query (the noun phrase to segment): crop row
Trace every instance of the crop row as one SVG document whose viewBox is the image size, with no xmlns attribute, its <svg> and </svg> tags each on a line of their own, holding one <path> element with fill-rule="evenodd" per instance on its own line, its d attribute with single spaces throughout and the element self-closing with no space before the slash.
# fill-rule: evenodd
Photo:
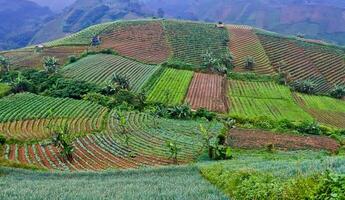
<svg viewBox="0 0 345 200">
<path fill-rule="evenodd" d="M 217 75 L 197 73 L 195 73 L 192 81 L 190 85 L 186 99 L 186 101 L 190 104 L 193 109 L 203 108 L 207 108 L 208 110 L 220 112 L 227 112 L 227 105 L 226 92 L 227 82 L 225 78 L 221 76 Z"/>
<path fill-rule="evenodd" d="M 173 52 L 172 59 L 193 64 L 200 65 L 202 62 L 202 57 L 208 49 L 209 50 L 216 55 L 214 56 L 219 56 L 228 53 L 228 42 L 229 38 L 228 33 L 225 29 L 215 28 L 214 24 L 206 24 L 191 22 L 164 21 L 163 21 L 163 25 Z"/>
<path fill-rule="evenodd" d="M 182 104 L 186 95 L 191 81 L 193 77 L 193 72 L 185 70 L 179 70 L 167 68 L 155 82 L 153 82 L 151 87 L 148 92 L 148 101 L 155 102 L 160 102 L 172 105 Z"/>
<path fill-rule="evenodd" d="M 234 63 L 236 71 L 245 71 L 245 59 L 248 57 L 253 57 L 256 63 L 253 71 L 260 74 L 271 74 L 275 73 L 275 72 L 271 65 L 270 61 L 267 56 L 263 47 L 262 46 L 260 41 L 252 29 L 246 27 L 244 28 L 240 28 L 237 26 L 227 26 L 230 33 L 230 39 L 229 48 L 231 52 L 234 56 Z"/>
<path fill-rule="evenodd" d="M 164 31 L 160 23 L 156 21 L 131 21 L 124 23 L 117 23 L 113 25 L 111 30 L 109 26 L 105 33 L 101 35 L 102 43 L 100 48 L 109 48 L 113 49 L 120 54 L 124 56 L 130 57 L 141 61 L 146 63 L 157 64 L 161 63 L 167 60 L 170 54 L 170 49 L 167 43 Z"/>
<path fill-rule="evenodd" d="M 103 55 L 99 54 L 89 56 L 67 66 L 62 70 L 65 76 L 93 83 L 100 84 L 110 81 L 113 74 L 117 74 L 125 76 L 129 79 L 130 85 L 134 91 L 138 92 L 150 77 L 151 77 L 159 67 L 146 65 L 118 56 L 110 55 Z"/>
</svg>

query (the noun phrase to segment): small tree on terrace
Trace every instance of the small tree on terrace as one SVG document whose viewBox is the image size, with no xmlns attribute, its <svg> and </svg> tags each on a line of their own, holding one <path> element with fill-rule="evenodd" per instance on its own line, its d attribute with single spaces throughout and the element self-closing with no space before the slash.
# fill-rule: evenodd
<svg viewBox="0 0 345 200">
<path fill-rule="evenodd" d="M 117 74 L 113 74 L 112 79 L 112 83 L 114 84 L 121 89 L 124 89 L 129 91 L 130 89 L 130 83 L 129 79 L 125 76 L 124 76 Z"/>
<path fill-rule="evenodd" d="M 10 69 L 10 62 L 8 58 L 4 56 L 1 56 L 0 54 L 0 65 L 1 69 L 0 71 L 3 72 L 8 72 Z"/>
<path fill-rule="evenodd" d="M 72 142 L 70 138 L 70 132 L 69 128 L 67 124 L 66 123 L 63 127 L 53 132 L 52 142 L 56 147 L 60 148 L 60 154 L 64 157 L 70 160 L 73 159 L 73 154 L 74 148 L 72 144 Z"/>
<path fill-rule="evenodd" d="M 47 56 L 49 57 L 44 57 L 43 60 L 43 65 L 45 69 L 46 72 L 50 74 L 55 73 L 57 72 L 58 66 L 59 66 L 58 61 L 55 57 L 53 57 Z"/>
<path fill-rule="evenodd" d="M 330 95 L 335 98 L 341 99 L 341 98 L 345 97 L 345 85 L 338 85 L 334 87 L 335 88 L 331 90 Z"/>
<path fill-rule="evenodd" d="M 174 164 L 178 164 L 178 154 L 181 150 L 177 145 L 177 141 L 176 139 L 174 140 L 170 140 L 166 141 L 166 147 L 169 149 L 170 153 L 169 159 L 173 159 Z"/>
<path fill-rule="evenodd" d="M 249 56 L 245 58 L 245 68 L 249 70 L 253 70 L 256 64 L 254 57 Z"/>
<path fill-rule="evenodd" d="M 117 120 L 119 127 L 120 125 L 121 133 L 125 135 L 126 134 L 129 132 L 128 126 L 128 122 L 126 116 L 122 113 L 119 111 L 118 111 L 113 115 L 115 116 L 113 116 L 115 120 Z"/>
<path fill-rule="evenodd" d="M 307 79 L 309 80 L 299 80 L 294 82 L 293 84 L 293 88 L 294 90 L 302 93 L 311 94 L 315 94 L 316 85 L 313 80 Z"/>
</svg>

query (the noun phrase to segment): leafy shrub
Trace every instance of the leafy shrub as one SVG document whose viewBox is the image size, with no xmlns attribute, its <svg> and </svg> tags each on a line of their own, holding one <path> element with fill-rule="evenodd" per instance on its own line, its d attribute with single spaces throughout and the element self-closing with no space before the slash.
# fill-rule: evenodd
<svg viewBox="0 0 345 200">
<path fill-rule="evenodd" d="M 77 61 L 79 59 L 74 55 L 72 55 L 68 57 L 68 61 L 69 59 L 68 63 L 73 63 Z"/>
<path fill-rule="evenodd" d="M 316 90 L 316 84 L 311 80 L 297 80 L 299 81 L 295 81 L 292 85 L 293 90 L 303 93 L 310 94 L 314 94 L 316 93 L 315 88 Z"/>
<path fill-rule="evenodd" d="M 110 108 L 110 109 L 114 107 L 115 103 L 115 99 L 108 96 L 105 96 L 101 94 L 97 93 L 89 93 L 83 96 L 83 100 L 90 101 L 106 107 Z"/>
<path fill-rule="evenodd" d="M 320 179 L 320 175 L 316 174 L 318 175 L 306 176 L 299 176 L 291 179 L 287 181 L 284 185 L 283 194 L 283 198 L 281 198 L 287 200 L 306 199 L 313 199 L 315 194 L 316 189 L 317 190 Z"/>
<path fill-rule="evenodd" d="M 341 99 L 341 98 L 345 97 L 345 85 L 337 85 L 330 93 L 331 96 L 335 98 Z"/>
<path fill-rule="evenodd" d="M 345 199 L 345 175 L 340 175 L 332 173 L 328 171 L 327 171 L 324 176 L 316 192 L 315 196 L 315 200 L 341 200 Z"/>
<path fill-rule="evenodd" d="M 128 90 L 130 90 L 130 84 L 129 79 L 128 77 L 117 74 L 113 74 L 112 79 L 113 80 L 111 80 L 113 84 L 114 84 L 121 89 Z"/>
<path fill-rule="evenodd" d="M 174 119 L 190 119 L 192 117 L 192 113 L 191 108 L 189 105 L 185 104 L 184 105 L 180 105 L 176 106 L 173 107 L 168 109 L 169 116 Z"/>
<path fill-rule="evenodd" d="M 4 145 L 6 142 L 6 137 L 4 135 L 0 133 L 0 145 Z"/>
<path fill-rule="evenodd" d="M 204 108 L 201 108 L 197 110 L 194 114 L 194 118 L 205 118 L 209 121 L 211 121 L 215 119 L 216 115 L 216 113 L 208 111 L 208 110 Z"/>
<path fill-rule="evenodd" d="M 322 129 L 321 128 L 319 123 L 315 121 L 314 122 L 310 122 L 306 121 L 304 122 L 303 122 L 297 126 L 298 133 L 299 132 L 305 134 L 318 135 L 322 135 L 323 133 Z"/>
<path fill-rule="evenodd" d="M 59 65 L 58 62 L 58 60 L 54 57 L 47 56 L 49 57 L 44 57 L 42 63 L 43 61 L 43 67 L 44 67 L 46 72 L 50 74 L 52 73 L 56 73 Z"/>
<path fill-rule="evenodd" d="M 249 56 L 245 58 L 245 65 L 244 67 L 249 70 L 253 70 L 256 64 L 254 57 Z"/>
</svg>

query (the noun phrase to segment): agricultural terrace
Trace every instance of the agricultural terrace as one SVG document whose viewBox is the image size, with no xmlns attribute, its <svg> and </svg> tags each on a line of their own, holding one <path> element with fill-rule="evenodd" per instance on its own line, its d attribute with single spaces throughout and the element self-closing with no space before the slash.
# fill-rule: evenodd
<svg viewBox="0 0 345 200">
<path fill-rule="evenodd" d="M 153 81 L 149 87 L 147 97 L 148 101 L 153 102 L 158 102 L 165 103 L 171 105 L 175 105 L 182 104 L 187 93 L 191 81 L 193 77 L 193 73 L 192 71 L 172 69 L 173 68 L 165 68 L 161 75 Z"/>
<path fill-rule="evenodd" d="M 40 140 L 50 137 L 50 128 L 58 128 L 66 123 L 69 124 L 72 131 L 77 133 L 82 132 L 91 132 L 101 128 L 103 119 L 107 113 L 108 110 L 96 104 L 84 101 L 46 97 L 41 96 L 28 93 L 22 93 L 13 95 L 0 99 L 0 132 L 5 134 L 8 139 L 14 139 L 23 141 L 32 140 Z"/>
<path fill-rule="evenodd" d="M 24 67 L 43 69 L 43 64 L 42 62 L 43 58 L 49 56 L 57 58 L 60 65 L 64 65 L 68 60 L 69 56 L 73 56 L 71 55 L 77 56 L 86 50 L 88 48 L 85 46 L 61 46 L 57 47 L 53 47 L 45 48 L 41 51 L 39 52 L 35 52 L 35 50 L 30 48 L 7 52 L 2 54 L 10 59 L 11 67 L 15 69 L 20 69 Z"/>
<path fill-rule="evenodd" d="M 209 49 L 217 58 L 223 55 L 229 53 L 228 48 L 228 42 L 229 38 L 228 33 L 225 29 L 216 28 L 214 24 L 209 24 L 193 22 L 179 21 L 162 21 L 163 25 L 165 29 L 168 39 L 172 49 L 172 60 L 180 61 L 192 64 L 198 65 L 202 64 L 203 59 L 202 57 Z"/>
<path fill-rule="evenodd" d="M 127 168 L 138 168 L 142 166 L 147 166 L 166 165 L 174 163 L 168 147 L 166 146 L 166 142 L 175 142 L 180 150 L 177 157 L 178 163 L 187 163 L 195 160 L 199 155 L 202 150 L 202 139 L 199 132 L 198 127 L 202 123 L 206 128 L 210 124 L 205 122 L 161 119 L 155 119 L 149 115 L 134 112 L 124 113 L 127 123 L 125 127 L 126 134 L 123 133 L 124 129 L 114 117 L 116 112 L 114 110 L 108 117 L 108 121 L 106 130 L 103 134 L 91 135 L 78 138 L 73 145 L 75 149 L 73 156 L 73 160 L 67 160 L 60 156 L 58 150 L 55 146 L 35 144 L 31 145 L 6 145 L 4 153 L 6 159 L 17 161 L 21 163 L 29 163 L 55 170 L 74 171 L 97 171 L 112 168 L 126 169 Z M 221 129 L 221 124 L 212 124 L 212 131 L 216 133 Z"/>
<path fill-rule="evenodd" d="M 1 98 L 8 94 L 8 93 L 11 89 L 11 87 L 9 85 L 0 83 L 0 98 Z"/>
<path fill-rule="evenodd" d="M 307 95 L 298 93 L 294 93 L 294 97 L 296 101 L 301 107 L 320 122 L 326 124 L 341 128 L 345 128 L 345 103 L 344 101 L 324 96 L 319 96 Z"/>
<path fill-rule="evenodd" d="M 223 200 L 228 199 L 212 185 L 201 176 L 197 167 L 183 166 L 174 167 L 154 168 L 143 169 L 93 173 L 95 172 L 75 173 L 64 173 L 32 172 L 23 170 L 9 169 L 1 169 L 0 171 L 8 175 L 1 177 L 1 181 L 6 183 L 6 187 L 2 187 L 2 191 L 0 194 L 0 199 L 10 199 L 25 200 L 29 197 L 35 197 L 35 199 L 50 199 L 54 198 L 69 199 L 108 199 L 110 198 L 120 200 L 136 199 L 147 200 L 157 199 L 157 195 L 164 199 L 170 199 L 189 200 L 194 199 L 217 200 Z"/>
<path fill-rule="evenodd" d="M 193 109 L 206 108 L 209 110 L 219 112 L 227 112 L 227 93 L 226 95 L 227 87 L 227 82 L 226 78 L 222 77 L 223 76 L 209 74 L 195 73 L 192 81 L 190 85 L 188 93 L 186 98 L 186 102 L 190 104 Z"/>
<path fill-rule="evenodd" d="M 125 76 L 129 79 L 132 90 L 136 92 L 140 91 L 142 87 L 150 77 L 151 77 L 159 67 L 142 64 L 119 56 L 111 55 L 98 54 L 96 55 L 91 55 L 76 62 L 66 66 L 61 72 L 67 77 L 73 78 L 93 83 L 100 84 L 106 83 L 106 82 L 111 80 L 113 74 L 119 74 Z"/>
<path fill-rule="evenodd" d="M 249 82 L 233 80 L 229 80 L 230 115 L 236 115 L 253 118 L 258 117 L 266 117 L 277 120 L 287 119 L 293 121 L 299 121 L 312 120 L 312 117 L 307 113 L 302 110 L 294 101 L 291 93 L 288 87 L 282 86 L 277 84 L 273 82 Z"/>
<path fill-rule="evenodd" d="M 323 75 L 321 74 L 319 70 L 312 61 L 305 53 L 303 49 L 289 39 L 280 37 L 271 36 L 257 33 L 258 36 L 272 64 L 277 71 L 285 72 L 290 74 L 290 79 L 294 81 L 295 80 L 301 80 L 310 79 L 314 81 L 317 85 L 316 91 L 320 92 L 327 92 L 330 86 Z"/>
<path fill-rule="evenodd" d="M 230 38 L 229 48 L 231 52 L 234 56 L 234 61 L 235 71 L 239 72 L 246 71 L 245 66 L 245 61 L 247 57 L 253 57 L 255 60 L 255 66 L 253 69 L 254 72 L 261 74 L 274 74 L 275 72 L 271 65 L 271 64 L 266 54 L 264 49 L 261 44 L 259 39 L 253 31 L 251 27 L 240 26 L 236 25 L 227 26 L 229 32 Z"/>
<path fill-rule="evenodd" d="M 120 54 L 124 56 L 132 58 L 138 60 L 142 62 L 153 64 L 158 64 L 163 62 L 167 60 L 170 54 L 170 48 L 167 41 L 163 27 L 159 21 L 146 21 L 132 21 L 115 23 L 111 26 L 109 26 L 105 32 L 100 36 L 102 40 L 100 47 L 108 49 L 113 49 Z"/>
<path fill-rule="evenodd" d="M 98 25 L 91 26 L 81 31 L 63 38 L 48 42 L 43 45 L 50 47 L 55 46 L 63 46 L 68 45 L 66 46 L 75 45 L 90 45 L 93 37 L 98 35 L 102 33 L 108 26 L 118 22 L 107 22 L 109 23 L 96 24 Z"/>
</svg>

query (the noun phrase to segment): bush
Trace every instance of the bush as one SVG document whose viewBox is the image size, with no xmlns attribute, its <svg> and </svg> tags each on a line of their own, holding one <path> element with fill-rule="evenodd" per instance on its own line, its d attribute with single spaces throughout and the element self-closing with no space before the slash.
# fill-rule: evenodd
<svg viewBox="0 0 345 200">
<path fill-rule="evenodd" d="M 172 61 L 165 62 L 160 66 L 167 68 L 184 69 L 184 70 L 197 69 L 194 65 L 180 61 L 177 61 L 176 60 Z"/>
<path fill-rule="evenodd" d="M 6 137 L 2 134 L 0 134 L 0 145 L 4 145 L 6 142 Z"/>
<path fill-rule="evenodd" d="M 322 135 L 323 133 L 322 129 L 321 128 L 319 123 L 315 121 L 314 122 L 310 122 L 307 121 L 303 122 L 297 126 L 297 129 L 299 133 L 315 135 Z"/>
<path fill-rule="evenodd" d="M 184 105 L 175 106 L 171 108 L 168 109 L 169 116 L 174 119 L 190 119 L 192 117 L 192 113 L 191 108 L 189 105 L 184 104 Z"/>
<path fill-rule="evenodd" d="M 326 200 L 324 199 L 331 200 L 344 200 L 345 198 L 345 175 L 340 175 L 332 173 L 328 171 L 327 171 L 323 177 L 317 190 L 315 196 L 315 200 Z"/>
<path fill-rule="evenodd" d="M 296 91 L 303 93 L 310 94 L 315 94 L 316 92 L 316 84 L 311 80 L 298 80 L 300 81 L 295 81 L 292 85 L 293 90 Z"/>
<path fill-rule="evenodd" d="M 68 61 L 69 59 L 68 63 L 73 63 L 77 61 L 79 59 L 74 55 L 72 55 L 68 57 Z"/>
<path fill-rule="evenodd" d="M 216 113 L 208 111 L 208 110 L 204 108 L 201 108 L 197 110 L 194 114 L 194 118 L 205 118 L 209 121 L 213 121 L 215 119 L 216 115 Z"/>
<path fill-rule="evenodd" d="M 115 99 L 112 98 L 98 93 L 89 93 L 83 96 L 83 100 L 90 101 L 98 104 L 110 108 L 108 109 L 112 109 L 114 107 L 115 103 Z"/>
<path fill-rule="evenodd" d="M 249 56 L 245 58 L 245 65 L 244 67 L 249 70 L 253 70 L 256 64 L 256 62 L 254 58 L 254 57 Z"/>
<path fill-rule="evenodd" d="M 335 88 L 330 92 L 330 96 L 334 97 L 335 98 L 341 99 L 341 98 L 345 97 L 345 85 L 337 85 L 339 86 L 335 86 Z"/>
</svg>

